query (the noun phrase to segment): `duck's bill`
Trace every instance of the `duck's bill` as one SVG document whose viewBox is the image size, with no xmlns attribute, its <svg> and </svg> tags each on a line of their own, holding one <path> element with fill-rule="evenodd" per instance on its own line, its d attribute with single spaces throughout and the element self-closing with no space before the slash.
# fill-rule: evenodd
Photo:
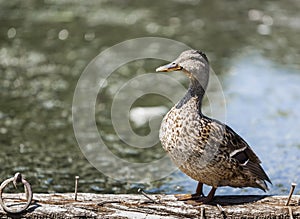
<svg viewBox="0 0 300 219">
<path fill-rule="evenodd" d="M 182 67 L 175 63 L 169 63 L 169 64 L 162 66 L 158 67 L 156 70 L 156 72 L 166 72 L 177 71 L 182 69 Z"/>
</svg>

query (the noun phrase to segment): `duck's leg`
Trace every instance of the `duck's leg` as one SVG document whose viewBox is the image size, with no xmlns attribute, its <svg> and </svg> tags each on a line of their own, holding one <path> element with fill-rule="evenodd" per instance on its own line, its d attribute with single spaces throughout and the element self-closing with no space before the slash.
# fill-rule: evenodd
<svg viewBox="0 0 300 219">
<path fill-rule="evenodd" d="M 201 196 L 205 196 L 203 194 L 202 188 L 203 190 L 203 183 L 199 182 L 198 181 L 197 190 L 196 188 L 196 193 L 194 194 L 177 194 L 174 196 L 178 199 L 177 200 L 181 201 L 192 200 L 196 200 L 200 198 Z"/>
<path fill-rule="evenodd" d="M 199 197 L 196 201 L 196 202 L 200 202 L 204 204 L 207 203 L 211 202 L 214 197 L 216 189 L 218 188 L 216 187 L 212 187 L 212 188 L 209 193 L 205 198 L 205 196 Z"/>
</svg>

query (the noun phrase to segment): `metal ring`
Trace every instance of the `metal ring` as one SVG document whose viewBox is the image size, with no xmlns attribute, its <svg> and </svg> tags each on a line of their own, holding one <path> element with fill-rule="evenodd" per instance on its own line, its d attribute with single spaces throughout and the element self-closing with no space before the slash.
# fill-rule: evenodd
<svg viewBox="0 0 300 219">
<path fill-rule="evenodd" d="M 16 173 L 15 176 L 3 181 L 0 187 L 0 203 L 4 211 L 8 213 L 12 213 L 14 214 L 21 213 L 27 209 L 30 205 L 32 200 L 33 195 L 30 184 L 24 179 L 23 179 L 21 174 L 20 173 Z M 22 208 L 15 210 L 13 210 L 6 206 L 3 200 L 2 195 L 5 187 L 12 182 L 16 188 L 16 186 L 18 183 L 22 183 L 24 186 L 24 188 L 26 195 L 27 202 L 26 203 Z"/>
</svg>

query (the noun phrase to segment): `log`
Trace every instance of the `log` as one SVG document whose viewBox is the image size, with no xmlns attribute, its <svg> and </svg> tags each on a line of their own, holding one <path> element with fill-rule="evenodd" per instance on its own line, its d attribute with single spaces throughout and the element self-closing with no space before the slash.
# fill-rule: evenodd
<svg viewBox="0 0 300 219">
<path fill-rule="evenodd" d="M 181 201 L 177 201 L 173 195 L 148 195 L 151 199 L 141 194 L 123 194 L 119 195 L 111 194 L 102 194 L 78 193 L 76 202 L 74 199 L 74 194 L 70 193 L 59 193 L 57 194 L 34 194 L 32 203 L 26 211 L 21 214 L 11 214 L 4 212 L 0 206 L 0 217 L 3 218 L 168 218 L 236 218 L 295 218 L 300 218 L 300 214 L 299 195 L 294 195 L 291 200 L 289 206 L 285 206 L 288 196 L 216 196 L 213 202 L 209 204 L 202 205 L 193 201 L 185 202 Z M 24 194 L 5 194 L 5 203 L 25 201 Z"/>
</svg>

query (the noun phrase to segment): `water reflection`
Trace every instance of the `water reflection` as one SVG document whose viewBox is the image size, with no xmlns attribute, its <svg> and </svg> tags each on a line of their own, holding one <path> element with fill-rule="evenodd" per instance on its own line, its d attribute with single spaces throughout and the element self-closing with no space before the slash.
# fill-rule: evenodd
<svg viewBox="0 0 300 219">
<path fill-rule="evenodd" d="M 153 192 L 194 191 L 193 182 L 179 172 L 150 185 L 133 185 L 107 178 L 93 168 L 81 153 L 74 138 L 72 126 L 71 106 L 73 94 L 78 79 L 85 66 L 101 51 L 123 40 L 144 36 L 164 36 L 183 42 L 194 48 L 200 48 L 207 51 L 213 68 L 223 83 L 227 104 L 227 122 L 249 141 L 263 161 L 263 165 L 273 181 L 272 194 L 283 194 L 289 186 L 289 181 L 299 181 L 299 136 L 299 115 L 298 110 L 300 66 L 299 41 L 299 1 L 292 0 L 287 3 L 279 1 L 253 1 L 249 2 L 223 1 L 177 1 L 165 1 L 154 4 L 149 1 L 124 1 L 120 2 L 100 1 L 47 0 L 43 2 L 30 0 L 26 1 L 10 0 L 12 1 L 0 1 L 0 97 L 0 121 L 1 167 L 0 179 L 11 177 L 17 171 L 23 172 L 32 184 L 35 192 L 68 192 L 73 190 L 73 178 L 76 174 L 81 176 L 80 190 L 87 192 L 135 192 L 136 186 L 142 186 Z M 130 159 L 142 160 L 155 158 L 158 154 L 163 153 L 158 145 L 151 151 L 141 154 L 122 145 L 112 129 L 110 118 L 110 93 L 119 84 L 123 83 L 134 75 L 153 71 L 159 65 L 158 61 L 146 61 L 142 63 L 125 67 L 119 71 L 118 77 L 111 80 L 107 87 L 107 93 L 102 94 L 101 99 L 107 101 L 97 106 L 96 116 L 102 124 L 106 124 L 103 133 L 111 144 L 112 150 Z M 137 103 L 134 107 L 171 107 L 171 103 L 154 95 Z M 224 188 L 218 191 L 223 194 L 251 191 Z M 134 130 L 141 134 L 147 133 L 149 127 L 146 125 Z"/>
<path fill-rule="evenodd" d="M 237 130 L 248 140 L 248 142 L 259 155 L 274 185 L 270 193 L 278 192 L 280 185 L 284 185 L 283 180 L 289 183 L 299 181 L 299 170 L 300 164 L 298 161 L 300 155 L 298 144 L 300 140 L 298 133 L 300 129 L 300 116 L 298 112 L 299 106 L 298 99 L 300 92 L 300 76 L 298 72 L 291 68 L 280 66 L 265 59 L 258 54 L 253 52 L 236 59 L 233 63 L 229 75 L 224 79 L 228 113 L 227 122 Z"/>
</svg>

